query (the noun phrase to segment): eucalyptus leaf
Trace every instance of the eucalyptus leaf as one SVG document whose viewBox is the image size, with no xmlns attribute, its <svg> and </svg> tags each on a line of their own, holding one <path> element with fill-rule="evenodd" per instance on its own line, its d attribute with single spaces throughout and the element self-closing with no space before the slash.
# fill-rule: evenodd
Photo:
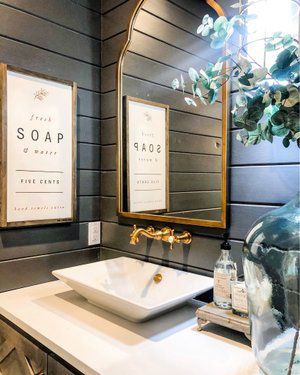
<svg viewBox="0 0 300 375">
<path fill-rule="evenodd" d="M 186 88 L 184 78 L 182 74 L 181 73 L 180 80 L 180 85 L 183 92 L 184 94 L 185 86 Z"/>
<path fill-rule="evenodd" d="M 209 14 L 207 14 L 203 17 L 202 22 L 202 24 L 205 25 L 207 24 L 210 17 Z"/>
<path fill-rule="evenodd" d="M 218 32 L 219 31 L 225 26 L 228 22 L 227 18 L 225 16 L 221 16 L 217 18 L 214 23 L 214 30 Z"/>
<path fill-rule="evenodd" d="M 299 103 L 300 98 L 299 97 L 299 92 L 297 87 L 293 85 L 289 85 L 287 88 L 289 95 L 289 97 L 282 102 L 282 105 L 285 107 L 292 107 L 298 103 Z"/>
<path fill-rule="evenodd" d="M 188 71 L 189 76 L 192 81 L 193 82 L 197 83 L 199 81 L 200 77 L 198 73 L 194 68 L 190 67 Z"/>
<path fill-rule="evenodd" d="M 210 89 L 215 90 L 218 88 L 217 83 L 215 81 L 211 81 L 210 86 L 209 85 Z"/>
<path fill-rule="evenodd" d="M 208 21 L 207 23 L 212 30 L 214 23 L 214 21 L 212 17 L 211 17 L 210 18 L 209 16 Z"/>
<path fill-rule="evenodd" d="M 215 74 L 213 70 L 215 65 L 215 64 L 208 62 L 206 67 L 205 70 L 206 75 L 210 78 Z"/>
<path fill-rule="evenodd" d="M 210 32 L 210 30 L 213 28 L 208 24 L 206 25 L 205 25 L 202 31 L 201 35 L 204 36 L 208 36 Z"/>
<path fill-rule="evenodd" d="M 270 141 L 268 142 L 273 143 L 273 134 L 271 132 L 271 128 L 272 126 L 270 122 L 268 122 L 268 123 L 265 127 L 262 132 L 262 136 L 263 135 L 265 140 Z"/>
<path fill-rule="evenodd" d="M 213 89 L 210 89 L 208 93 L 208 100 L 210 104 L 214 104 L 218 97 L 218 91 Z"/>
<path fill-rule="evenodd" d="M 239 82 L 241 87 L 245 89 L 252 89 L 257 86 L 257 83 L 265 79 L 267 75 L 268 71 L 267 68 L 257 68 L 252 71 L 247 73 L 246 73 L 238 79 Z"/>
<path fill-rule="evenodd" d="M 239 84 L 246 89 L 251 89 L 253 87 L 250 81 L 254 76 L 253 73 L 245 73 L 245 74 L 240 76 L 238 79 Z"/>
<path fill-rule="evenodd" d="M 209 82 L 210 80 L 210 79 L 206 73 L 203 69 L 200 69 L 200 73 L 203 78 Z"/>
<path fill-rule="evenodd" d="M 268 91 L 264 93 L 263 98 L 263 102 L 267 107 L 270 106 L 270 105 L 272 101 L 272 99 L 270 95 L 270 91 Z"/>
<path fill-rule="evenodd" d="M 206 101 L 203 96 L 199 87 L 195 90 L 195 92 L 196 94 L 204 105 L 207 105 Z"/>
<path fill-rule="evenodd" d="M 278 69 L 284 69 L 290 66 L 293 61 L 297 59 L 296 50 L 297 52 L 297 47 L 295 46 L 290 46 L 282 51 L 278 56 L 276 60 L 276 65 Z"/>
<path fill-rule="evenodd" d="M 246 146 L 259 144 L 260 143 L 262 139 L 261 140 L 261 136 L 257 135 L 259 136 L 250 136 L 246 145 Z"/>
<path fill-rule="evenodd" d="M 239 94 L 236 98 L 236 102 L 237 106 L 241 107 L 245 107 L 247 104 L 247 99 L 246 95 L 243 94 Z"/>
<path fill-rule="evenodd" d="M 249 131 L 254 131 L 257 127 L 257 122 L 255 120 L 248 118 L 245 120 L 244 127 L 245 129 Z"/>
<path fill-rule="evenodd" d="M 268 52 L 275 51 L 277 49 L 275 44 L 271 43 L 272 42 L 268 42 L 265 46 L 265 51 Z M 284 45 L 280 42 L 278 49 L 279 48 L 283 46 Z"/>
<path fill-rule="evenodd" d="M 192 105 L 196 107 L 197 107 L 197 105 L 195 101 L 191 98 L 187 97 L 183 98 L 185 99 L 185 101 L 188 105 Z"/>
<path fill-rule="evenodd" d="M 296 132 L 300 131 L 300 123 L 299 112 L 294 111 L 287 113 L 287 116 L 285 124 L 286 128 L 291 129 Z"/>
<path fill-rule="evenodd" d="M 282 98 L 282 94 L 280 90 L 276 90 L 274 96 L 273 96 L 275 100 L 275 103 L 276 105 L 281 103 Z"/>
<path fill-rule="evenodd" d="M 198 86 L 197 87 L 197 83 L 192 83 L 192 88 L 193 96 L 194 98 L 196 94 L 196 90 Z"/>
<path fill-rule="evenodd" d="M 216 36 L 212 38 L 212 40 L 210 44 L 211 48 L 215 49 L 219 49 L 223 47 L 224 47 L 225 43 L 226 42 L 224 38 L 218 37 L 216 33 Z M 211 38 L 213 34 L 214 35 L 213 33 L 211 36 Z"/>
<path fill-rule="evenodd" d="M 252 120 L 249 116 L 249 114 L 247 110 L 241 117 L 237 117 L 234 121 L 235 126 L 236 126 L 239 128 L 243 128 L 247 130 L 248 131 L 253 131 L 257 129 L 257 123 L 253 118 Z"/>
<path fill-rule="evenodd" d="M 282 40 L 283 45 L 286 47 L 291 45 L 292 43 L 293 45 L 294 39 L 291 35 L 285 35 Z"/>
<path fill-rule="evenodd" d="M 236 136 L 236 139 L 241 142 L 243 142 L 243 138 L 240 133 L 239 131 Z"/>
<path fill-rule="evenodd" d="M 204 24 L 200 24 L 198 28 L 197 29 L 197 34 L 201 34 L 205 26 Z"/>
<path fill-rule="evenodd" d="M 179 80 L 177 78 L 173 79 L 173 80 L 171 84 L 172 88 L 175 90 L 179 88 L 180 86 Z"/>
<path fill-rule="evenodd" d="M 244 74 L 250 72 L 252 68 L 252 65 L 250 61 L 244 55 L 240 54 L 239 56 L 238 63 L 238 68 L 241 74 Z"/>
<path fill-rule="evenodd" d="M 223 62 L 219 62 L 219 61 L 213 66 L 212 70 L 215 72 L 220 73 L 221 69 L 222 71 L 223 66 Z"/>
<path fill-rule="evenodd" d="M 288 148 L 290 144 L 290 141 L 288 137 L 286 136 L 285 136 L 282 142 L 283 146 L 286 148 Z"/>
<path fill-rule="evenodd" d="M 261 68 L 254 69 L 252 72 L 254 76 L 253 78 L 254 82 L 255 83 L 261 81 L 265 79 L 268 73 L 268 72 L 267 68 L 263 67 L 259 67 Z"/>
<path fill-rule="evenodd" d="M 233 26 L 237 23 L 244 23 L 245 21 L 245 17 L 242 15 L 237 15 L 233 16 L 229 21 L 229 25 L 231 26 Z"/>
<path fill-rule="evenodd" d="M 278 80 L 281 81 L 291 80 L 294 81 L 297 76 L 299 76 L 300 63 L 298 62 L 297 62 L 283 69 L 280 69 L 276 66 L 278 65 L 273 65 L 270 70 L 270 72 L 273 78 Z"/>
<path fill-rule="evenodd" d="M 202 94 L 202 93 L 199 87 L 197 87 L 195 91 L 195 93 L 199 98 L 204 96 Z"/>
<path fill-rule="evenodd" d="M 278 111 L 272 115 L 271 120 L 272 124 L 276 126 L 279 126 L 284 124 L 287 120 L 287 113 L 279 110 L 280 111 Z"/>
<path fill-rule="evenodd" d="M 273 135 L 277 136 L 282 137 L 286 136 L 289 132 L 289 129 L 287 129 L 283 126 L 272 126 L 272 127 L 271 131 Z"/>
</svg>

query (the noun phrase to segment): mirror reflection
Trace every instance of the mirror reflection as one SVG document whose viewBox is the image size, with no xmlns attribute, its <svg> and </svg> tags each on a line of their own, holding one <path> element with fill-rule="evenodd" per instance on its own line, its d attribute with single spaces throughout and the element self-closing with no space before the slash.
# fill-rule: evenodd
<svg viewBox="0 0 300 375">
<path fill-rule="evenodd" d="M 176 0 L 172 1 L 158 0 L 145 0 L 138 11 L 134 21 L 129 45 L 120 61 L 119 124 L 119 176 L 120 182 L 119 213 L 124 216 L 148 218 L 163 221 L 188 223 L 199 225 L 224 227 L 226 222 L 226 156 L 227 102 L 225 85 L 220 100 L 211 105 L 205 105 L 199 99 L 196 106 L 190 101 L 193 97 L 192 85 L 187 73 L 191 66 L 199 72 L 209 62 L 215 63 L 221 52 L 212 50 L 209 46 L 209 39 L 197 34 L 197 29 L 206 13 L 215 19 L 220 13 L 213 0 L 208 2 L 199 0 Z"/>
</svg>

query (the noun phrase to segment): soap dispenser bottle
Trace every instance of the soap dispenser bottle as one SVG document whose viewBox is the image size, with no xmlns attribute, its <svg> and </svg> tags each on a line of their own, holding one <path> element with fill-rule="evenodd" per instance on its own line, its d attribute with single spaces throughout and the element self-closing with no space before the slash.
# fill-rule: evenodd
<svg viewBox="0 0 300 375">
<path fill-rule="evenodd" d="M 217 307 L 224 309 L 232 309 L 231 288 L 231 283 L 237 280 L 237 270 L 236 263 L 232 259 L 230 255 L 231 246 L 227 239 L 227 236 L 224 236 L 224 241 L 221 245 L 221 255 L 217 261 L 214 268 L 214 302 Z"/>
</svg>

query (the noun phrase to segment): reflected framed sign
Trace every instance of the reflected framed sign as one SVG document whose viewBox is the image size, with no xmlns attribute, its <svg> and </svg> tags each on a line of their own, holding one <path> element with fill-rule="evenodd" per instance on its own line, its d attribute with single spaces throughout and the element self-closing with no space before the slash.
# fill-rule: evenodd
<svg viewBox="0 0 300 375">
<path fill-rule="evenodd" d="M 162 104 L 136 98 L 125 96 L 124 98 L 126 118 L 126 138 L 127 160 L 127 204 L 130 212 L 147 212 L 158 213 L 167 212 L 169 207 L 169 133 L 169 106 Z"/>
</svg>

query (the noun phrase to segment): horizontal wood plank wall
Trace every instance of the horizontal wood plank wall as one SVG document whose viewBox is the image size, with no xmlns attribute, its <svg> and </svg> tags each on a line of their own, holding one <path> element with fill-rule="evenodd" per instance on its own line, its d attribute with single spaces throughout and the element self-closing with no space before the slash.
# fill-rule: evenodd
<svg viewBox="0 0 300 375">
<path fill-rule="evenodd" d="M 149 225 L 149 222 L 127 220 L 116 216 L 116 172 L 116 69 L 118 57 L 126 39 L 126 29 L 132 12 L 137 4 L 137 0 L 122 1 L 118 0 L 110 1 L 102 0 L 102 52 L 101 87 L 102 93 L 101 122 L 101 213 L 103 224 L 101 258 L 106 258 L 125 255 L 164 264 L 198 273 L 211 274 L 215 262 L 219 254 L 222 231 L 208 228 L 185 227 L 178 225 L 174 227 L 181 230 L 188 229 L 193 233 L 193 243 L 189 246 L 175 246 L 174 251 L 169 251 L 168 246 L 157 241 L 151 241 L 143 238 L 137 246 L 129 245 L 129 236 L 133 224 Z M 241 253 L 243 240 L 253 222 L 260 216 L 290 200 L 299 189 L 299 154 L 294 144 L 288 149 L 283 149 L 280 139 L 271 144 L 265 142 L 257 146 L 245 148 L 236 139 L 236 130 L 231 126 L 230 135 L 231 140 L 230 153 L 230 198 L 229 207 L 230 225 L 229 229 L 234 258 L 237 260 L 241 270 Z M 169 23 L 179 28 L 183 25 L 178 24 L 179 14 L 186 8 L 189 12 L 187 24 L 191 24 L 190 20 L 198 14 L 199 8 L 205 6 L 204 1 L 182 0 L 148 0 L 147 17 L 151 17 L 154 8 L 165 3 L 173 6 L 174 12 L 169 14 Z M 203 119 L 195 113 L 186 130 L 199 136 L 209 128 L 213 137 L 220 136 L 218 125 L 211 126 L 211 119 L 207 117 Z M 157 32 L 157 39 L 150 38 L 146 33 L 147 24 L 137 26 L 143 29 L 136 36 L 136 48 L 147 48 L 154 53 L 161 42 L 158 29 L 153 31 Z M 193 191 L 193 182 L 190 187 L 181 169 L 183 160 L 171 154 L 171 167 L 179 172 L 181 191 Z M 167 86 L 176 71 L 185 70 L 179 55 L 176 65 L 169 64 L 170 60 L 165 60 L 165 63 L 171 65 L 169 73 L 159 82 L 148 79 L 153 84 L 159 83 L 163 86 Z M 171 111 L 171 116 L 178 116 L 177 121 L 172 120 L 174 135 L 173 142 L 176 142 L 176 135 L 183 131 L 181 124 L 187 114 L 181 112 L 176 113 Z M 193 170 L 201 180 L 201 173 L 205 173 L 208 161 L 202 154 L 192 166 Z M 130 53 L 127 69 L 132 72 L 137 61 L 147 64 L 147 59 L 139 54 Z M 139 78 L 143 68 L 136 66 L 133 80 Z M 158 59 L 150 64 L 156 73 L 160 68 Z M 166 47 L 163 54 L 165 59 L 171 58 Z M 231 5 L 232 1 L 222 0 L 222 6 Z M 163 224 L 154 222 L 153 225 L 159 228 Z M 216 179 L 214 183 L 218 183 L 217 174 Z M 175 182 L 171 178 L 171 184 Z M 198 56 L 195 60 L 200 61 Z"/>
<path fill-rule="evenodd" d="M 99 247 L 88 247 L 88 221 L 98 221 L 100 206 L 100 178 L 101 174 L 100 151 L 100 109 L 101 87 L 100 79 L 101 65 L 101 21 L 100 0 L 53 0 L 49 1 L 39 0 L 32 1 L 14 0 L 5 0 L 0 2 L 0 61 L 27 69 L 64 79 L 73 80 L 78 83 L 78 98 L 77 127 L 78 155 L 77 166 L 78 218 L 76 222 L 71 224 L 0 230 L 0 292 L 53 279 L 50 272 L 54 269 L 97 260 Z"/>
</svg>

